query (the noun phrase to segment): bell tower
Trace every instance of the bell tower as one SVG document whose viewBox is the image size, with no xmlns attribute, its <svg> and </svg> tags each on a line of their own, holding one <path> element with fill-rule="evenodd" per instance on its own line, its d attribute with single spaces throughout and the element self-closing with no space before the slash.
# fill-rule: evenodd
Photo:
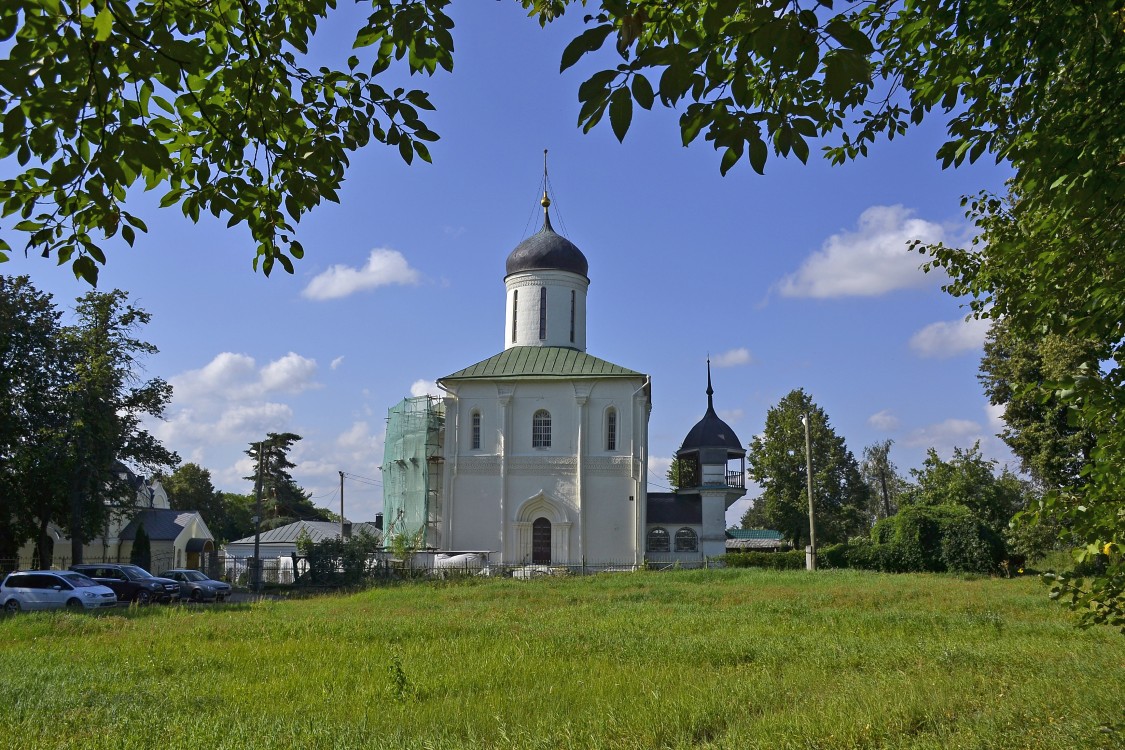
<svg viewBox="0 0 1125 750">
<path fill-rule="evenodd" d="M 715 412 L 709 358 L 707 365 L 707 409 L 705 415 L 689 432 L 676 456 L 679 473 L 679 492 L 699 494 L 701 498 L 704 533 L 701 539 L 701 552 L 705 558 L 725 554 L 726 509 L 745 494 L 745 451 L 735 433 Z"/>
</svg>

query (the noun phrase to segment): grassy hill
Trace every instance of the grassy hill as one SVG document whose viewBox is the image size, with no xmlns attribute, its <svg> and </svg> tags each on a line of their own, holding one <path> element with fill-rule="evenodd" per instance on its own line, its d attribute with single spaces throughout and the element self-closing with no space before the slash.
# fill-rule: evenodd
<svg viewBox="0 0 1125 750">
<path fill-rule="evenodd" d="M 35 614 L 0 619 L 0 724 L 12 747 L 30 748 L 667 748 L 1119 748 L 1125 745 L 1125 637 L 1107 629 L 1078 631 L 1037 581 L 831 571 L 818 573 L 726 570 L 620 574 L 532 581 L 490 580 L 383 587 L 354 595 L 246 605 L 147 608 L 99 616 Z"/>
</svg>

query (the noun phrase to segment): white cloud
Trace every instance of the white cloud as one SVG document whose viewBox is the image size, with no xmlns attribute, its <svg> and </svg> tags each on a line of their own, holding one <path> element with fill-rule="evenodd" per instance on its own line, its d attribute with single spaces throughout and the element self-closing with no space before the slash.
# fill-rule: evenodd
<svg viewBox="0 0 1125 750">
<path fill-rule="evenodd" d="M 330 369 L 334 371 L 342 364 L 345 358 L 344 356 L 339 356 L 331 361 L 330 365 Z"/>
<path fill-rule="evenodd" d="M 199 369 L 186 371 L 170 378 L 173 389 L 173 399 L 163 420 L 150 420 L 147 426 L 169 448 L 203 465 L 242 450 L 251 441 L 269 432 L 282 432 L 293 428 L 294 414 L 292 406 L 279 400 L 278 396 L 291 397 L 322 386 L 315 381 L 317 361 L 292 352 L 259 366 L 255 359 L 247 354 L 223 352 Z M 212 468 L 217 486 L 224 489 L 241 485 L 245 467 L 236 464 L 223 469 Z"/>
<path fill-rule="evenodd" d="M 435 381 L 423 379 L 420 379 L 413 382 L 410 389 L 411 396 L 416 397 L 430 395 L 440 395 L 442 392 L 438 387 Z"/>
<path fill-rule="evenodd" d="M 986 403 L 984 407 L 988 424 L 991 429 L 998 431 L 1002 430 L 1007 425 L 1004 418 L 1006 407 L 1003 405 L 994 405 L 990 403 Z"/>
<path fill-rule="evenodd" d="M 904 444 L 909 447 L 934 448 L 941 456 L 951 456 L 953 447 L 967 448 L 977 441 L 985 441 L 988 437 L 979 423 L 971 420 L 951 418 L 938 423 L 914 430 L 904 439 Z"/>
<path fill-rule="evenodd" d="M 250 355 L 225 352 L 217 355 L 205 367 L 179 374 L 170 379 L 176 404 L 200 401 L 219 402 L 262 398 L 271 393 L 295 394 L 321 386 L 313 380 L 317 366 L 315 361 L 292 352 L 259 368 Z"/>
<path fill-rule="evenodd" d="M 900 419 L 888 410 L 883 410 L 871 415 L 867 420 L 867 424 L 873 428 L 879 430 L 889 431 L 896 430 L 900 425 Z"/>
<path fill-rule="evenodd" d="M 971 318 L 966 320 L 942 321 L 931 323 L 915 333 L 909 341 L 909 346 L 915 353 L 924 358 L 947 358 L 964 352 L 979 350 L 983 345 L 990 324 L 988 320 Z"/>
<path fill-rule="evenodd" d="M 733 409 L 729 410 L 719 410 L 718 414 L 720 418 L 729 423 L 732 422 L 739 422 L 743 417 L 745 412 L 741 409 Z"/>
<path fill-rule="evenodd" d="M 260 382 L 264 392 L 277 392 L 291 394 L 296 394 L 310 388 L 319 386 L 313 380 L 317 367 L 316 361 L 291 352 L 283 357 L 267 364 L 260 372 Z"/>
<path fill-rule="evenodd" d="M 319 301 L 346 297 L 358 292 L 389 285 L 414 285 L 420 282 L 420 273 L 411 267 L 401 252 L 385 248 L 377 248 L 372 250 L 365 265 L 359 268 L 342 265 L 334 265 L 313 278 L 302 292 L 303 297 Z"/>
<path fill-rule="evenodd" d="M 204 426 L 210 433 L 212 438 L 218 440 L 237 440 L 241 437 L 252 437 L 271 432 L 279 432 L 289 423 L 293 416 L 292 408 L 285 404 L 275 403 L 265 403 L 254 405 L 235 405 L 224 411 L 216 423 Z"/>
<path fill-rule="evenodd" d="M 850 296 L 877 296 L 899 289 L 923 286 L 931 282 L 919 267 L 923 261 L 922 256 L 908 250 L 907 245 L 912 239 L 934 244 L 946 238 L 942 225 L 914 217 L 914 212 L 899 205 L 889 206 L 874 206 L 861 213 L 856 231 L 843 231 L 828 238 L 819 250 L 808 257 L 797 271 L 781 279 L 777 286 L 782 296 L 793 297 L 830 298 Z"/>
<path fill-rule="evenodd" d="M 729 367 L 753 363 L 753 359 L 751 354 L 747 348 L 739 347 L 728 351 L 718 355 L 712 359 L 712 363 L 717 367 Z"/>
</svg>

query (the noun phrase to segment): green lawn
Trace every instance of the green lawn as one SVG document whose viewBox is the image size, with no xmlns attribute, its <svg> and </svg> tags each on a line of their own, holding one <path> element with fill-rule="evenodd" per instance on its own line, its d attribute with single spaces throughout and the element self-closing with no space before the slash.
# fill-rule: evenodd
<svg viewBox="0 0 1125 750">
<path fill-rule="evenodd" d="M 0 745 L 23 748 L 571 748 L 974 748 L 1018 749 L 1120 748 L 1125 746 L 1125 637 L 1107 629 L 1079 631 L 1038 581 L 832 571 L 818 573 L 724 570 L 601 575 L 587 578 L 402 585 L 352 595 L 246 605 L 147 608 L 104 615 L 28 614 L 0 619 Z"/>
</svg>

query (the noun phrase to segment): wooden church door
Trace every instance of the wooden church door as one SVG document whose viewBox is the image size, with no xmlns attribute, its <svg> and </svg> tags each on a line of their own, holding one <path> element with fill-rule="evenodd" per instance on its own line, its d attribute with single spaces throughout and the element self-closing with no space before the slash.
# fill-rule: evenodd
<svg viewBox="0 0 1125 750">
<path fill-rule="evenodd" d="M 539 517 L 532 523 L 532 563 L 537 564 L 551 564 L 551 540 L 552 534 L 550 521 L 543 517 Z"/>
</svg>

